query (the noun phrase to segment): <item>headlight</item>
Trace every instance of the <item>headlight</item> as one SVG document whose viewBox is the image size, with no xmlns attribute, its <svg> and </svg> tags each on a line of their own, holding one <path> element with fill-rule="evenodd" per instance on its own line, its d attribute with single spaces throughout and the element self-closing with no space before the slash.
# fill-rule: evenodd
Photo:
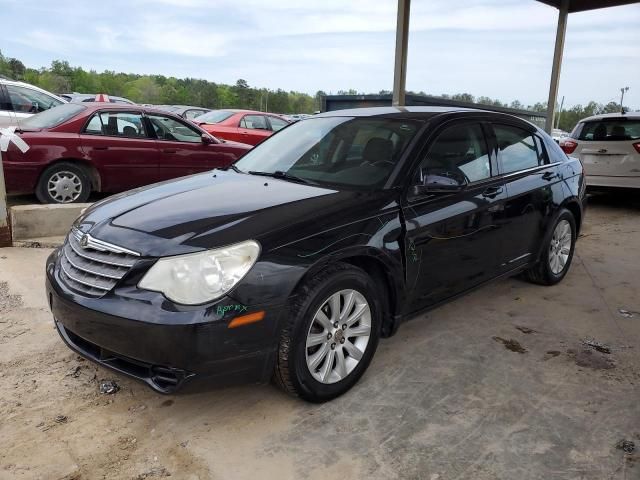
<svg viewBox="0 0 640 480">
<path fill-rule="evenodd" d="M 140 288 L 163 293 L 167 298 L 177 303 L 193 305 L 206 303 L 221 297 L 235 286 L 247 273 L 255 263 L 260 253 L 260 245 L 255 241 L 251 240 L 225 247 L 196 253 L 163 258 L 157 261 L 138 284 Z"/>
</svg>

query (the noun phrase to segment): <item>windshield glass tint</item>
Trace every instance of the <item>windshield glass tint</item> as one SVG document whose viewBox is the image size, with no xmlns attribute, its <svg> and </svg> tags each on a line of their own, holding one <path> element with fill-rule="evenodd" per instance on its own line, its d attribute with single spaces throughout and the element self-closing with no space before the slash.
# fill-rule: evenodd
<svg viewBox="0 0 640 480">
<path fill-rule="evenodd" d="M 275 135 L 246 154 L 236 165 L 243 172 L 256 171 L 273 173 L 279 171 L 314 182 L 357 187 L 378 187 L 384 184 L 407 146 L 416 133 L 420 124 L 416 121 L 363 117 L 329 117 L 305 120 L 292 125 Z"/>
<path fill-rule="evenodd" d="M 60 124 L 71 118 L 87 108 L 82 105 L 71 103 L 63 104 L 40 113 L 21 121 L 21 126 L 25 128 L 35 128 L 39 129 L 44 128 L 51 128 Z"/>
<path fill-rule="evenodd" d="M 207 123 L 218 123 L 223 121 L 232 116 L 234 112 L 218 110 L 219 111 L 214 111 L 208 112 L 193 119 L 198 122 Z"/>
<path fill-rule="evenodd" d="M 640 120 L 614 119 L 606 119 L 595 121 L 584 122 L 583 127 L 576 137 L 580 140 L 607 141 L 614 141 L 635 140 L 640 139 Z M 576 138 L 574 134 L 571 135 Z"/>
</svg>

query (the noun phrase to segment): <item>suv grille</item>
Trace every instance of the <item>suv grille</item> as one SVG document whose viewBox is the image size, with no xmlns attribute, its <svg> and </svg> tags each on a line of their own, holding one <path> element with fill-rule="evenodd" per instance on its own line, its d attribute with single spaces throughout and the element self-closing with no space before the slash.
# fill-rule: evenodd
<svg viewBox="0 0 640 480">
<path fill-rule="evenodd" d="M 95 297 L 102 297 L 113 288 L 116 284 L 130 269 L 140 255 L 135 252 L 96 239 L 73 228 L 69 234 L 63 247 L 60 259 L 61 277 L 68 286 L 86 296 Z M 86 237 L 86 244 L 82 239 Z"/>
</svg>

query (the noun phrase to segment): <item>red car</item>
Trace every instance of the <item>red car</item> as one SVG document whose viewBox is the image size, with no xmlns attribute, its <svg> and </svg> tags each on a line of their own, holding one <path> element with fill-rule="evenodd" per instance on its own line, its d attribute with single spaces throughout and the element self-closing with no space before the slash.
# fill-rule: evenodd
<svg viewBox="0 0 640 480">
<path fill-rule="evenodd" d="M 169 179 L 230 165 L 252 147 L 244 144 L 219 140 L 192 123 L 167 112 L 131 105 L 97 103 L 89 104 L 67 103 L 33 116 L 23 122 L 17 132 L 30 147 L 25 154 L 12 144 L 3 159 L 7 193 L 35 193 L 42 203 L 61 203 L 86 202 L 91 191 L 115 193 Z"/>
<path fill-rule="evenodd" d="M 193 119 L 193 122 L 199 125 L 208 132 L 216 136 L 227 140 L 236 141 L 252 145 L 256 145 L 279 130 L 289 125 L 289 121 L 277 115 L 257 111 L 228 109 L 229 110 L 213 110 Z"/>
</svg>

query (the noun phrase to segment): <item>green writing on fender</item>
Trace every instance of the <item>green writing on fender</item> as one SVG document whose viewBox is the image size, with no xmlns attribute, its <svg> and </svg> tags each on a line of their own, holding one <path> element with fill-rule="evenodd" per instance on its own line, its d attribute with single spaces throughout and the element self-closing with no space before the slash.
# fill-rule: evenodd
<svg viewBox="0 0 640 480">
<path fill-rule="evenodd" d="M 248 310 L 248 307 L 243 305 L 237 304 L 233 305 L 228 305 L 224 306 L 220 305 L 217 306 L 217 314 L 223 316 L 228 312 L 232 311 L 235 312 L 243 312 Z"/>
</svg>

